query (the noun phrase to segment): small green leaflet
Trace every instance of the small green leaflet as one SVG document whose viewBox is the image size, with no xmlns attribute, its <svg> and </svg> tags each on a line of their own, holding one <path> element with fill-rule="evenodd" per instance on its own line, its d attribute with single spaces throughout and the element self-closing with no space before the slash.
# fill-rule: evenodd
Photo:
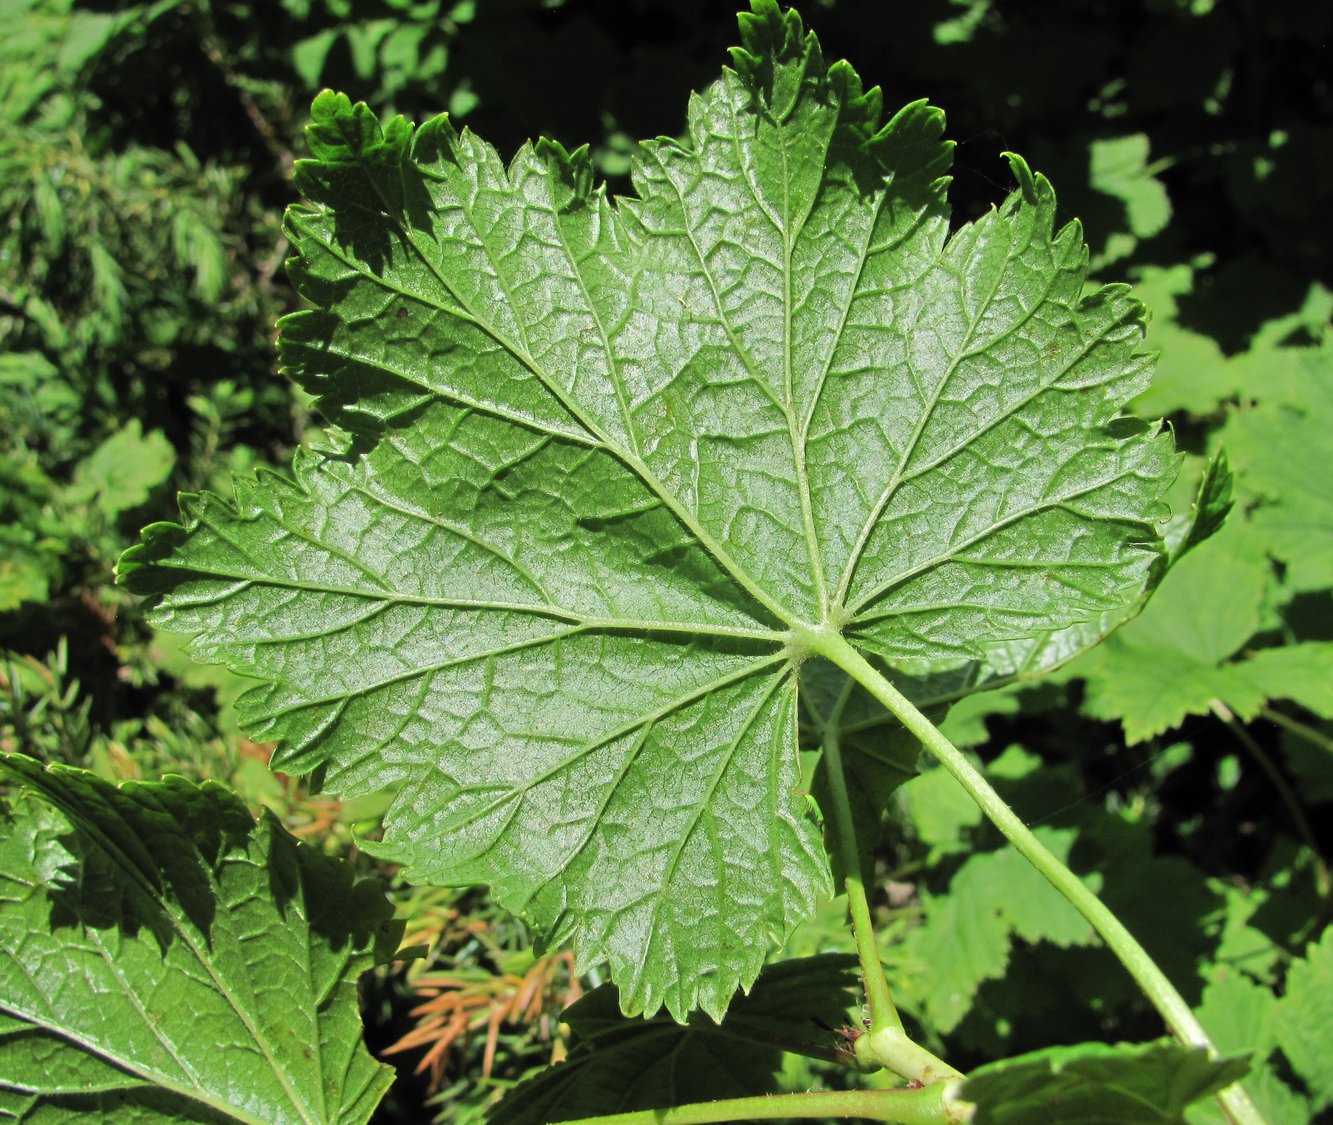
<svg viewBox="0 0 1333 1125">
<path fill-rule="evenodd" d="M 257 823 L 237 799 L 212 782 L 199 787 L 180 778 L 114 786 L 84 771 L 3 755 L 0 772 L 25 787 L 6 812 L 0 847 L 0 1118 L 133 1122 L 346 1123 L 367 1122 L 393 1078 L 393 1070 L 374 1061 L 362 1043 L 356 981 L 363 971 L 392 957 L 403 930 L 377 883 L 355 880 L 349 865 L 299 844 L 269 815 Z"/>
<path fill-rule="evenodd" d="M 588 156 L 542 140 L 503 164 L 493 148 L 439 116 L 416 128 L 330 93 L 318 97 L 297 182 L 311 204 L 288 214 L 295 284 L 314 307 L 283 322 L 286 369 L 343 431 L 329 449 L 299 454 L 292 478 L 240 482 L 233 505 L 210 495 L 183 498 L 183 526 L 155 525 L 120 564 L 125 585 L 156 598 L 155 624 L 194 636 L 193 654 L 256 678 L 240 717 L 255 738 L 282 740 L 274 764 L 290 772 L 325 768 L 327 785 L 346 797 L 396 784 L 380 851 L 422 883 L 481 883 L 553 941 L 571 941 L 582 966 L 608 961 L 626 1013 L 704 1009 L 716 1017 L 830 886 L 829 862 L 800 777 L 798 671 L 810 631 L 838 629 L 870 656 L 931 671 L 985 658 L 995 643 L 1068 627 L 1130 603 L 1161 564 L 1162 495 L 1176 471 L 1170 436 L 1117 413 L 1150 379 L 1140 308 L 1120 285 L 1083 293 L 1087 257 L 1077 225 L 1054 231 L 1055 198 L 1048 182 L 1011 157 L 1019 188 L 998 210 L 948 236 L 942 114 L 916 102 L 882 123 L 881 100 L 844 62 L 829 66 L 795 14 L 755 0 L 728 71 L 690 104 L 687 143 L 644 142 L 633 165 L 636 197 L 611 201 L 594 185 Z"/>
</svg>

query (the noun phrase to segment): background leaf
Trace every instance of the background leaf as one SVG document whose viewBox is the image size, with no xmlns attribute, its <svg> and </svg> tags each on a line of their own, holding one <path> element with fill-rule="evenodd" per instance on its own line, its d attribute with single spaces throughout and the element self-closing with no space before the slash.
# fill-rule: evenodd
<svg viewBox="0 0 1333 1125">
<path fill-rule="evenodd" d="M 167 479 L 175 465 L 175 452 L 162 434 L 156 430 L 144 435 L 139 420 L 131 419 L 124 427 L 101 443 L 81 465 L 67 496 L 73 502 L 95 504 L 108 519 L 113 519 L 123 511 L 142 505 L 149 497 L 150 493 Z"/>
<path fill-rule="evenodd" d="M 0 862 L 6 875 L 0 911 L 0 1113 L 26 1120 L 46 1113 L 114 1121 L 366 1122 L 387 1088 L 393 1072 L 373 1061 L 361 1043 L 356 981 L 364 970 L 391 957 L 402 931 L 377 883 L 355 882 L 348 865 L 298 844 L 269 815 L 256 824 L 238 801 L 215 784 L 198 787 L 179 779 L 114 787 L 81 770 L 41 766 L 9 754 L 0 766 L 26 788 L 8 811 Z"/>
<path fill-rule="evenodd" d="M 954 875 L 944 896 L 923 896 L 924 924 L 911 935 L 916 948 L 928 957 L 932 967 L 922 999 L 930 1026 L 944 1034 L 954 1029 L 967 1012 L 980 982 L 1005 975 L 1011 941 L 1017 938 L 1030 943 L 1045 941 L 1061 947 L 1092 944 L 1096 939 L 1086 921 L 1012 848 L 969 856 Z M 1039 832 L 1042 842 L 1065 861 L 1074 832 L 1047 830 Z"/>
<path fill-rule="evenodd" d="M 1246 1052 L 1251 1056 L 1251 1072 L 1244 1084 L 1267 1121 L 1275 1125 L 1307 1125 L 1315 1111 L 1309 1100 L 1282 1080 L 1280 1061 L 1273 1057 L 1275 1047 L 1274 1020 L 1275 998 L 1270 990 L 1241 972 L 1225 969 L 1219 971 L 1205 990 L 1199 1016 L 1219 1050 L 1225 1053 Z M 1225 1123 L 1226 1119 L 1217 1103 L 1200 1103 L 1191 1108 L 1187 1119 L 1192 1123 Z"/>
<path fill-rule="evenodd" d="M 1140 1045 L 1088 1043 L 1051 1049 L 988 1065 L 975 1071 L 963 1088 L 962 1097 L 977 1104 L 976 1125 L 1088 1121 L 1106 1125 L 1166 1125 L 1184 1122 L 1183 1112 L 1189 1104 L 1223 1088 L 1245 1074 L 1247 1067 L 1244 1058 L 1210 1060 L 1203 1050 L 1164 1042 Z"/>
<path fill-rule="evenodd" d="M 1309 1090 L 1316 1105 L 1322 1108 L 1333 1102 L 1333 1016 L 1324 1000 L 1333 988 L 1333 930 L 1326 930 L 1321 941 L 1309 945 L 1305 956 L 1293 964 L 1287 979 L 1287 993 L 1275 1006 L 1274 1030 L 1276 1041 Z"/>
<path fill-rule="evenodd" d="M 1287 584 L 1295 591 L 1325 590 L 1333 581 L 1333 502 L 1325 485 L 1333 443 L 1333 344 L 1319 349 L 1300 349 L 1287 369 L 1267 386 L 1256 390 L 1260 400 L 1251 410 L 1235 413 L 1222 434 L 1248 492 L 1261 500 L 1252 520 L 1272 555 L 1288 567 Z"/>
<path fill-rule="evenodd" d="M 1175 727 L 1189 714 L 1207 713 L 1213 699 L 1221 699 L 1239 713 L 1250 716 L 1265 699 L 1228 661 L 1259 629 L 1268 581 L 1268 565 L 1251 536 L 1237 523 L 1181 560 L 1164 579 L 1161 589 L 1140 615 L 1082 660 L 1072 671 L 1087 678 L 1089 694 L 1086 705 L 1091 714 L 1123 720 L 1127 738 L 1133 743 Z"/>
<path fill-rule="evenodd" d="M 830 1058 L 840 1050 L 849 1062 L 849 1041 L 838 1037 L 859 980 L 854 956 L 826 955 L 770 965 L 763 971 L 749 995 L 736 998 L 720 1025 L 697 1015 L 684 1027 L 664 1017 L 631 1021 L 622 1016 L 614 985 L 603 986 L 567 1009 L 564 1015 L 576 1037 L 569 1058 L 510 1092 L 488 1118 L 495 1125 L 534 1125 L 601 1114 L 665 1108 L 685 1103 L 756 1095 L 774 1091 L 783 1049 Z"/>
</svg>

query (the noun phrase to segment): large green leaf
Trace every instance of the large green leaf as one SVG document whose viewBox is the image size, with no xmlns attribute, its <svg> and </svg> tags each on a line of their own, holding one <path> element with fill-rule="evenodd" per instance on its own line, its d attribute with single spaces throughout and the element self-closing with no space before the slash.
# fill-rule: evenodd
<svg viewBox="0 0 1333 1125">
<path fill-rule="evenodd" d="M 7 754 L 0 767 L 31 789 L 8 810 L 0 845 L 0 1117 L 23 1121 L 90 1119 L 112 1122 L 354 1123 L 367 1121 L 392 1079 L 392 1070 L 375 1062 L 362 1046 L 356 982 L 362 970 L 391 956 L 403 929 L 375 882 L 355 882 L 347 864 L 300 845 L 268 815 L 257 824 L 237 800 L 212 783 L 198 787 L 179 778 L 114 787 L 91 774 Z"/>
<path fill-rule="evenodd" d="M 1083 294 L 1086 254 L 1076 225 L 1055 232 L 1052 188 L 1013 157 L 1019 188 L 1000 208 L 949 236 L 941 113 L 917 102 L 881 123 L 881 99 L 844 62 L 828 66 L 796 15 L 756 0 L 729 72 L 690 104 L 687 142 L 647 141 L 634 162 L 636 197 L 611 201 L 593 183 L 588 157 L 543 140 L 504 165 L 491 147 L 440 117 L 414 127 L 328 93 L 317 99 L 299 184 L 311 205 L 289 214 L 295 283 L 315 308 L 283 323 L 286 367 L 345 433 L 330 450 L 300 454 L 292 482 L 269 476 L 238 486 L 234 505 L 207 495 L 184 500 L 184 526 L 156 525 L 121 564 L 127 585 L 157 598 L 156 624 L 196 636 L 193 653 L 259 679 L 240 707 L 254 736 L 283 742 L 274 763 L 294 772 L 319 768 L 344 795 L 397 784 L 380 851 L 427 883 L 484 883 L 554 940 L 571 939 L 582 965 L 608 960 L 626 1011 L 720 1012 L 830 885 L 828 863 L 798 766 L 798 669 L 813 634 L 836 629 L 879 660 L 941 669 L 986 657 L 996 643 L 1087 622 L 1132 600 L 1160 563 L 1161 496 L 1176 468 L 1169 437 L 1117 413 L 1148 381 L 1140 308 L 1120 286 Z"/>
</svg>

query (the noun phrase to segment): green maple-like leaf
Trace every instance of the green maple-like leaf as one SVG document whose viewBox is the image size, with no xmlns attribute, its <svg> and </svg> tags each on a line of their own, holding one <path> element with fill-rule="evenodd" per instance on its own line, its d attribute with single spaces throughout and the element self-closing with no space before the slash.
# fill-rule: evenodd
<svg viewBox="0 0 1333 1125">
<path fill-rule="evenodd" d="M 1290 1078 L 1289 1067 L 1276 1065 L 1272 1056 L 1275 1046 L 1275 1013 L 1281 1002 L 1270 988 L 1257 983 L 1244 973 L 1229 967 L 1214 969 L 1214 977 L 1206 987 L 1197 1014 L 1217 1048 L 1223 1055 L 1248 1054 L 1251 1060 L 1250 1071 L 1245 1080 L 1245 1087 L 1259 1109 L 1263 1120 L 1271 1125 L 1305 1125 L 1312 1120 L 1313 1112 L 1309 1100 L 1281 1079 L 1283 1074 Z M 1194 1103 L 1187 1116 L 1191 1125 L 1227 1125 L 1229 1119 L 1217 1101 Z M 1260 949 L 1270 948 L 1266 935 L 1261 935 Z"/>
<path fill-rule="evenodd" d="M 981 982 L 1004 976 L 1014 938 L 1030 942 L 1047 941 L 1062 947 L 1089 944 L 1094 938 L 1088 923 L 1015 851 L 1008 849 L 997 852 L 976 854 L 968 858 L 951 881 L 947 895 L 925 898 L 925 921 L 919 933 L 912 934 L 912 946 L 928 957 L 932 970 L 923 983 L 922 1000 L 932 1026 L 944 1035 L 953 1030 L 969 1012 Z M 1062 857 L 1067 855 L 1075 834 L 1072 830 L 1043 830 L 1041 841 Z"/>
<path fill-rule="evenodd" d="M 1252 518 L 1270 553 L 1286 566 L 1285 585 L 1293 592 L 1319 592 L 1333 585 L 1333 490 L 1328 488 L 1328 466 L 1333 453 L 1333 342 L 1319 348 L 1289 349 L 1287 364 L 1271 362 L 1261 370 L 1265 381 L 1259 388 L 1260 402 L 1252 408 L 1234 413 L 1222 434 L 1237 466 L 1239 487 L 1260 500 Z"/>
<path fill-rule="evenodd" d="M 1263 701 L 1227 661 L 1258 631 L 1270 567 L 1236 524 L 1180 561 L 1163 580 L 1163 595 L 1152 600 L 1143 613 L 1071 669 L 1086 678 L 1088 687 L 1087 709 L 1097 717 L 1122 720 L 1128 740 L 1136 743 L 1178 725 L 1189 714 L 1206 713 L 1214 700 L 1223 699 L 1241 714 L 1251 715 Z"/>
<path fill-rule="evenodd" d="M 1099 718 L 1120 720 L 1131 744 L 1151 738 L 1181 724 L 1188 715 L 1208 714 L 1219 701 L 1244 720 L 1252 720 L 1271 699 L 1289 699 L 1325 718 L 1333 714 L 1333 643 L 1311 641 L 1245 652 L 1245 646 L 1261 629 L 1262 615 L 1272 582 L 1271 569 L 1263 550 L 1272 542 L 1244 521 L 1235 521 L 1217 536 L 1173 566 L 1144 612 L 1069 669 L 1087 680 L 1086 710 Z"/>
<path fill-rule="evenodd" d="M 167 479 L 175 465 L 175 451 L 161 431 L 142 432 L 141 422 L 133 418 L 120 430 L 104 441 L 79 465 L 74 481 L 66 491 L 66 501 L 94 505 L 109 518 L 145 503 L 154 489 Z"/>
<path fill-rule="evenodd" d="M 257 738 L 282 740 L 274 763 L 292 772 L 324 767 L 328 785 L 346 795 L 397 784 L 380 851 L 423 882 L 491 884 L 499 901 L 590 962 L 608 960 L 626 1011 L 720 1012 L 830 885 L 828 860 L 800 778 L 798 670 L 813 637 L 836 630 L 881 661 L 942 668 L 984 658 L 996 642 L 1067 627 L 1129 602 L 1158 567 L 1161 495 L 1176 470 L 1169 437 L 1117 412 L 1149 379 L 1139 307 L 1120 286 L 1083 294 L 1086 254 L 1076 225 L 1055 232 L 1052 188 L 1014 157 L 1020 189 L 996 211 L 948 236 L 942 114 L 918 102 L 882 123 L 880 98 L 844 62 L 828 66 L 795 14 L 756 0 L 729 72 L 690 104 L 687 143 L 645 142 L 634 164 L 636 197 L 611 201 L 593 183 L 588 157 L 543 140 L 504 165 L 491 147 L 440 117 L 415 128 L 328 93 L 318 98 L 298 181 L 311 206 L 290 213 L 294 281 L 315 308 L 283 323 L 286 368 L 351 437 L 337 448 L 298 456 L 294 478 L 240 483 L 233 506 L 209 495 L 184 499 L 184 526 L 156 525 L 121 564 L 127 585 L 157 598 L 155 623 L 196 637 L 193 654 L 256 677 L 240 717 Z"/>
<path fill-rule="evenodd" d="M 1310 944 L 1303 959 L 1294 962 L 1287 978 L 1285 996 L 1275 1005 L 1277 1042 L 1321 1108 L 1333 1102 L 1333 1013 L 1329 1011 L 1328 998 L 1333 987 L 1333 930 L 1325 930 L 1321 941 Z"/>
<path fill-rule="evenodd" d="M 115 787 L 89 773 L 6 754 L 0 768 L 31 791 L 5 813 L 0 858 L 0 1118 L 26 1121 L 84 1119 L 117 1122 L 351 1123 L 368 1121 L 394 1074 L 372 1059 L 362 1044 L 356 981 L 362 971 L 392 956 L 403 929 L 376 883 L 355 881 L 347 864 L 300 845 L 268 815 L 257 824 L 240 802 L 217 785 L 196 786 L 179 778 Z"/>
</svg>

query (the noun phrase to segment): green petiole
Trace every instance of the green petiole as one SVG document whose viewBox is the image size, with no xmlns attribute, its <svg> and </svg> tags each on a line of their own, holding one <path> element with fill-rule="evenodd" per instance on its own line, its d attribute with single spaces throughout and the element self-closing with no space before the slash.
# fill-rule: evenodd
<svg viewBox="0 0 1333 1125">
<path fill-rule="evenodd" d="M 565 1125 L 705 1125 L 735 1121 L 789 1119 L 843 1119 L 894 1122 L 900 1125 L 958 1125 L 971 1119 L 974 1107 L 958 1099 L 956 1083 L 937 1082 L 933 1085 L 899 1090 L 875 1091 L 836 1091 L 749 1097 L 578 1119 Z"/>
<path fill-rule="evenodd" d="M 1172 1035 L 1182 1044 L 1201 1047 L 1214 1057 L 1218 1055 L 1215 1045 L 1174 986 L 1120 920 L 1028 829 L 965 756 L 922 713 L 833 628 L 822 628 L 803 631 L 801 638 L 807 653 L 824 657 L 844 671 L 895 716 L 958 781 L 997 828 L 1087 920 L 1113 951 L 1161 1015 Z M 1263 1117 L 1240 1084 L 1233 1084 L 1217 1096 L 1220 1103 L 1234 1125 L 1264 1125 Z"/>
<path fill-rule="evenodd" d="M 862 875 L 837 726 L 838 713 L 846 698 L 846 692 L 825 727 L 822 739 L 824 762 L 832 798 L 835 846 L 844 872 L 844 883 L 866 993 L 870 1025 L 864 1041 L 867 1045 L 858 1049 L 858 1057 L 865 1056 L 906 1079 L 926 1085 L 944 1080 L 963 1080 L 963 1075 L 912 1040 L 907 1034 L 893 1000 L 876 945 L 874 926 Z"/>
</svg>

